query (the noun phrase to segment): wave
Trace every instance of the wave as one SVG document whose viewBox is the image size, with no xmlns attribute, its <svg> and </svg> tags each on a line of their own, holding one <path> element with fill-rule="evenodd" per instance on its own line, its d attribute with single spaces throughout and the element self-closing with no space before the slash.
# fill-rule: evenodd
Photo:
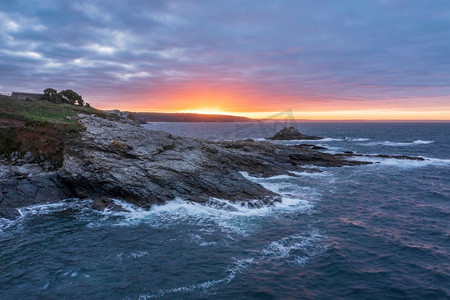
<svg viewBox="0 0 450 300">
<path fill-rule="evenodd" d="M 399 146 L 406 146 L 421 145 L 433 143 L 435 141 L 418 140 L 416 140 L 412 142 L 402 142 L 382 141 L 378 141 L 366 143 L 362 143 L 358 145 L 367 146 L 375 146 L 379 145 L 388 146 L 394 146 L 392 147 Z"/>
<path fill-rule="evenodd" d="M 344 139 L 348 141 L 359 142 L 371 140 L 368 138 L 346 138 Z"/>
<path fill-rule="evenodd" d="M 17 209 L 20 215 L 17 219 L 11 220 L 3 218 L 0 218 L 0 233 L 4 232 L 4 230 L 8 228 L 16 225 L 21 223 L 25 218 L 33 216 L 42 215 L 49 215 L 55 213 L 66 211 L 78 211 L 82 213 L 90 210 L 89 205 L 93 201 L 89 199 L 81 200 L 77 198 L 70 198 L 55 203 L 39 204 L 18 208 Z"/>
<path fill-rule="evenodd" d="M 91 228 L 106 226 L 135 226 L 143 222 L 154 227 L 165 227 L 178 221 L 197 222 L 212 222 L 223 228 L 224 230 L 245 235 L 251 230 L 251 226 L 241 226 L 249 218 L 261 218 L 271 215 L 274 211 L 285 212 L 297 211 L 302 213 L 310 211 L 314 206 L 313 201 L 318 195 L 313 187 L 304 187 L 296 186 L 295 177 L 287 175 L 277 176 L 269 178 L 259 178 L 251 177 L 246 173 L 242 173 L 246 178 L 262 185 L 267 189 L 281 195 L 281 202 L 273 202 L 268 204 L 259 200 L 243 202 L 212 198 L 204 204 L 190 202 L 180 198 L 170 201 L 163 205 L 156 205 L 148 210 L 118 199 L 112 199 L 115 204 L 121 207 L 122 211 L 105 210 L 101 211 L 93 210 L 90 206 L 92 200 L 69 199 L 54 203 L 35 205 L 19 208 L 20 217 L 15 222 L 0 218 L 0 231 L 21 221 L 27 217 L 39 215 L 47 215 L 68 210 L 75 213 L 76 218 L 88 221 L 87 226 Z"/>
<path fill-rule="evenodd" d="M 316 141 L 326 142 L 333 141 L 342 141 L 345 139 L 343 138 L 323 138 L 319 140 Z"/>
<path fill-rule="evenodd" d="M 302 267 L 307 261 L 323 252 L 326 249 L 318 243 L 325 238 L 316 229 L 306 234 L 295 234 L 270 243 L 262 250 L 263 255 L 262 260 L 271 260 L 288 259 L 289 262 L 292 262 Z"/>
<path fill-rule="evenodd" d="M 274 213 L 309 213 L 314 208 L 314 201 L 320 196 L 314 187 L 308 186 L 300 186 L 296 184 L 297 177 L 283 175 L 266 178 L 258 178 L 249 176 L 246 172 L 240 173 L 246 178 L 262 185 L 267 189 L 281 196 L 281 202 L 266 203 L 258 200 L 243 202 L 214 198 L 210 198 L 206 203 L 197 203 L 178 198 L 161 205 L 156 205 L 147 210 L 129 203 L 117 199 L 113 200 L 116 205 L 121 207 L 122 211 L 96 211 L 91 213 L 102 214 L 103 218 L 94 218 L 87 226 L 93 228 L 107 226 L 136 226 L 142 223 L 158 228 L 168 227 L 181 222 L 185 224 L 215 224 L 223 231 L 233 235 L 235 234 L 246 236 L 258 228 L 259 220 L 270 216 Z M 216 241 L 198 239 L 198 243 L 207 246 L 215 243 Z"/>
<path fill-rule="evenodd" d="M 371 140 L 368 138 L 353 138 L 349 137 L 337 138 L 332 138 L 326 137 L 328 138 L 324 138 L 316 141 L 326 142 L 331 141 L 344 141 L 357 142 L 361 142 Z"/>
<path fill-rule="evenodd" d="M 79 210 L 86 209 L 88 205 L 93 201 L 89 199 L 84 200 L 80 200 L 77 198 L 72 198 L 70 199 L 66 199 L 58 202 L 45 204 L 40 204 L 19 208 L 18 209 L 21 218 L 28 216 L 35 215 L 44 215 L 68 210 L 70 209 L 75 210 Z"/>
<path fill-rule="evenodd" d="M 40 215 L 49 215 L 67 210 L 78 219 L 86 223 L 87 228 L 98 228 L 106 226 L 119 226 L 123 227 L 136 226 L 143 223 L 155 228 L 166 228 L 181 222 L 187 224 L 200 225 L 208 223 L 217 225 L 224 232 L 229 235 L 237 234 L 245 236 L 258 229 L 261 220 L 277 213 L 287 214 L 294 213 L 309 213 L 313 211 L 315 201 L 320 198 L 320 194 L 315 187 L 309 184 L 299 184 L 299 177 L 284 175 L 265 178 L 255 178 L 242 171 L 243 177 L 262 185 L 267 189 L 281 196 L 281 202 L 274 202 L 267 204 L 259 200 L 243 202 L 212 198 L 204 204 L 190 202 L 180 198 L 170 201 L 163 205 L 155 205 L 148 210 L 118 199 L 112 200 L 123 211 L 114 211 L 110 210 L 98 211 L 91 208 L 92 200 L 69 199 L 55 203 L 28 206 L 19 209 L 20 216 L 16 221 L 0 220 L 0 230 L 4 230 L 12 225 L 22 222 L 25 218 Z M 320 173 L 308 173 L 300 172 L 301 178 L 319 178 L 327 175 Z M 198 241 L 205 246 L 211 245 L 218 241 L 208 239 Z"/>
<path fill-rule="evenodd" d="M 368 165 L 364 166 L 370 167 L 385 166 L 389 166 L 405 168 L 415 168 L 429 166 L 450 166 L 450 159 L 445 159 L 422 157 L 425 160 L 416 160 L 400 159 L 390 158 L 368 157 L 351 157 L 350 159 L 352 160 L 373 162 L 375 164 Z"/>
</svg>

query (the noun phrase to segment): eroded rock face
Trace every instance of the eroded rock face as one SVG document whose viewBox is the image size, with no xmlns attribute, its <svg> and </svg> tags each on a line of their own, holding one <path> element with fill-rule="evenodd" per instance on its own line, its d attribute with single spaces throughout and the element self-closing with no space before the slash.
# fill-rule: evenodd
<svg viewBox="0 0 450 300">
<path fill-rule="evenodd" d="M 123 199 L 143 207 L 148 207 L 152 204 L 159 204 L 179 197 L 190 201 L 205 202 L 211 197 L 240 201 L 259 199 L 266 202 L 276 201 L 276 195 L 257 184 L 247 180 L 235 170 L 233 163 L 227 149 L 215 144 L 200 140 L 174 137 L 167 133 L 148 130 L 133 124 L 111 121 L 92 116 L 84 116 L 82 121 L 86 129 L 80 140 L 67 145 L 64 162 L 59 174 L 71 188 L 76 196 L 85 197 L 105 195 Z"/>
<path fill-rule="evenodd" d="M 204 202 L 212 198 L 219 198 L 234 201 L 248 201 L 259 200 L 266 204 L 280 200 L 279 196 L 267 190 L 260 185 L 246 179 L 239 171 L 243 171 L 258 176 L 272 176 L 299 170 L 302 165 L 311 164 L 322 166 L 336 166 L 361 164 L 361 162 L 348 161 L 343 158 L 311 150 L 308 144 L 290 147 L 250 141 L 220 142 L 212 142 L 196 139 L 175 137 L 167 133 L 149 130 L 133 124 L 106 120 L 95 116 L 83 116 L 82 121 L 86 129 L 80 140 L 67 145 L 64 162 L 59 174 L 71 188 L 76 196 L 87 197 L 105 195 L 124 199 L 142 207 L 148 207 L 153 204 L 160 204 L 178 197 L 191 201 Z"/>
<path fill-rule="evenodd" d="M 321 139 L 320 137 L 312 136 L 305 135 L 301 133 L 294 127 L 284 127 L 283 129 L 278 132 L 272 137 L 267 138 L 267 139 L 272 140 L 316 140 Z"/>
</svg>

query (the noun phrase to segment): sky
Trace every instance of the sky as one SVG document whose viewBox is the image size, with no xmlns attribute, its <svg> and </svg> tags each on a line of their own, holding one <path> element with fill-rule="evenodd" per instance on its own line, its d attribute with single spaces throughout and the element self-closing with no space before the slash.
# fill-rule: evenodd
<svg viewBox="0 0 450 300">
<path fill-rule="evenodd" d="M 107 0 L 72 1 L 52 0 L 1 0 L 0 5 L 0 93 L 8 94 L 12 91 L 40 92 L 47 87 L 74 90 L 93 106 L 103 109 L 118 109 L 136 111 L 184 112 L 217 112 L 263 118 L 291 109 L 297 119 L 450 120 L 450 0 L 423 1 L 419 0 L 309 0 L 245 0 L 148 0 L 129 1 Z"/>
</svg>

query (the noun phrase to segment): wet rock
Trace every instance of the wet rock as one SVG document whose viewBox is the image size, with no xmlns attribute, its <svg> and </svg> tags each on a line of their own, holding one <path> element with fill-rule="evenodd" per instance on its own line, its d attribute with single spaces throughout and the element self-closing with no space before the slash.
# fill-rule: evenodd
<svg viewBox="0 0 450 300">
<path fill-rule="evenodd" d="M 14 220 L 20 217 L 20 213 L 19 212 L 16 208 L 6 207 L 0 207 L 0 218 L 5 218 L 10 220 Z"/>
<path fill-rule="evenodd" d="M 326 147 L 310 144 L 298 144 L 300 145 L 295 145 L 295 147 L 304 148 L 315 150 L 327 150 L 327 148 Z"/>
<path fill-rule="evenodd" d="M 33 176 L 24 178 L 0 178 L 0 209 L 9 213 L 8 214 L 16 208 L 37 204 L 55 202 L 71 197 L 72 193 L 68 187 L 62 182 L 55 172 L 51 172 L 44 175 Z"/>
<path fill-rule="evenodd" d="M 102 211 L 107 209 L 107 210 L 119 212 L 125 212 L 126 210 L 122 207 L 118 205 L 111 199 L 103 196 L 98 198 L 92 203 L 92 207 L 93 209 Z"/>
<path fill-rule="evenodd" d="M 284 127 L 283 129 L 278 132 L 272 137 L 267 138 L 267 139 L 272 140 L 317 140 L 321 139 L 320 137 L 312 136 L 305 135 L 301 133 L 294 127 Z"/>
</svg>

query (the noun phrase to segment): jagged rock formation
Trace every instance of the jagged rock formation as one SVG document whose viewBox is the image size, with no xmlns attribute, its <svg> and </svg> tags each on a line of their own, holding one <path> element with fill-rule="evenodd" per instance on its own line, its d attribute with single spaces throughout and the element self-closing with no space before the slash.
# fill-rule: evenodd
<svg viewBox="0 0 450 300">
<path fill-rule="evenodd" d="M 272 140 L 316 140 L 321 139 L 320 137 L 312 136 L 305 135 L 299 132 L 296 128 L 291 126 L 292 127 L 285 127 L 281 130 L 278 132 L 272 137 L 267 138 L 267 139 Z"/>
<path fill-rule="evenodd" d="M 354 164 L 360 164 L 327 154 L 310 150 L 306 147 L 290 147 L 278 146 L 268 143 L 261 143 L 246 141 L 216 143 L 202 140 L 176 137 L 164 132 L 152 131 L 128 123 L 116 122 L 93 116 L 83 116 L 82 121 L 86 129 L 80 140 L 68 145 L 64 158 L 64 162 L 59 174 L 73 190 L 75 195 L 82 197 L 90 197 L 97 195 L 105 195 L 121 198 L 146 208 L 155 203 L 163 203 L 178 197 L 191 201 L 204 202 L 212 197 L 237 201 L 245 201 L 260 200 L 265 203 L 278 200 L 277 196 L 259 185 L 244 178 L 238 171 L 244 171 L 256 175 L 268 176 L 286 174 L 288 170 L 298 170 L 298 165 L 311 164 L 326 166 L 338 166 Z"/>
<path fill-rule="evenodd" d="M 94 115 L 81 115 L 80 120 L 86 129 L 78 138 L 74 138 L 65 144 L 62 166 L 55 172 L 42 170 L 32 163 L 23 164 L 20 168 L 3 164 L 3 172 L 0 167 L 0 208 L 4 208 L 3 216 L 11 216 L 13 208 L 42 202 L 55 201 L 73 197 L 100 199 L 107 197 L 119 198 L 145 208 L 172 200 L 178 197 L 189 201 L 204 202 L 216 198 L 247 202 L 250 206 L 255 205 L 270 204 L 280 200 L 279 196 L 246 178 L 239 172 L 243 171 L 256 176 L 273 176 L 301 170 L 303 165 L 314 165 L 328 167 L 363 164 L 365 162 L 349 161 L 344 157 L 319 152 L 312 149 L 311 145 L 284 146 L 250 140 L 230 142 L 213 142 L 196 139 L 176 137 L 164 132 L 152 131 L 145 129 L 132 120 L 125 118 L 114 120 L 102 118 Z M 109 205 L 104 200 L 94 202 L 97 208 Z"/>
</svg>

